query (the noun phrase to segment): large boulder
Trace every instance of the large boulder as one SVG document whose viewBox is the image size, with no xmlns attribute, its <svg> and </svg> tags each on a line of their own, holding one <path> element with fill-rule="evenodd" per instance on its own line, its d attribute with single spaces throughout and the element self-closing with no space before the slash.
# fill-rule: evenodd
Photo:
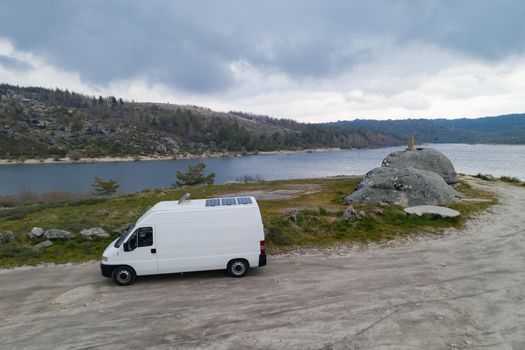
<svg viewBox="0 0 525 350">
<path fill-rule="evenodd" d="M 367 173 L 355 191 L 344 199 L 347 203 L 370 204 L 378 204 L 382 202 L 404 206 L 429 205 L 440 205 L 452 203 L 461 195 L 446 183 L 441 176 L 433 172 L 417 169 L 410 167 L 402 169 L 395 167 L 378 167 Z"/>
<path fill-rule="evenodd" d="M 422 170 L 430 171 L 438 174 L 449 184 L 453 184 L 458 182 L 458 178 L 452 163 L 446 156 L 437 150 L 426 148 L 416 148 L 418 149 L 394 152 L 389 155 L 383 160 L 382 165 L 384 167 L 396 167 L 402 169 L 409 167 Z"/>
<path fill-rule="evenodd" d="M 67 239 L 75 237 L 75 234 L 72 233 L 64 230 L 54 229 L 49 229 L 44 232 L 44 237 L 49 240 L 63 238 L 67 238 Z"/>
</svg>

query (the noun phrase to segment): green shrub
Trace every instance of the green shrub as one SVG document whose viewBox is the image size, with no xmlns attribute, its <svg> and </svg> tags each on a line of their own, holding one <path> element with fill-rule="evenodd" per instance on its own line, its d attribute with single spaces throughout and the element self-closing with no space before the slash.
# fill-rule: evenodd
<svg viewBox="0 0 525 350">
<path fill-rule="evenodd" d="M 479 174 L 473 176 L 482 180 L 489 181 L 493 181 L 494 179 L 494 177 L 492 175 L 488 174 L 477 173 Z"/>
<path fill-rule="evenodd" d="M 500 179 L 501 181 L 514 184 L 519 184 L 523 183 L 519 179 L 515 177 L 505 176 L 501 176 Z"/>
</svg>

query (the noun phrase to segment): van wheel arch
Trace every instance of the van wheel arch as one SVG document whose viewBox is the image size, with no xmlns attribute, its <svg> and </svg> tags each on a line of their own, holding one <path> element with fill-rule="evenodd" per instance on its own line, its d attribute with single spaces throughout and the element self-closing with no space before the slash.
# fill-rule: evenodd
<svg viewBox="0 0 525 350">
<path fill-rule="evenodd" d="M 237 259 L 232 259 L 228 262 L 227 267 L 227 271 L 229 275 L 233 277 L 238 278 L 246 276 L 249 270 L 250 266 L 248 260 L 247 260 L 243 258 L 235 258 Z"/>
<path fill-rule="evenodd" d="M 122 286 L 129 285 L 133 284 L 136 278 L 136 272 L 131 266 L 127 265 L 119 265 L 113 269 L 112 276 L 113 281 L 117 284 Z"/>
</svg>

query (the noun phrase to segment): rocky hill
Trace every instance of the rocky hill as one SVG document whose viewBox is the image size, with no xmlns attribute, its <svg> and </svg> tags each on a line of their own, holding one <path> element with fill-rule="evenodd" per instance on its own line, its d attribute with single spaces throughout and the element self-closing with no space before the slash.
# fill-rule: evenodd
<svg viewBox="0 0 525 350">
<path fill-rule="evenodd" d="M 447 119 L 417 119 L 395 120 L 367 120 L 361 119 L 350 121 L 341 121 L 325 124 L 348 130 L 359 128 L 365 128 L 373 130 L 377 132 L 389 134 L 395 137 L 400 137 L 405 138 L 413 135 L 418 142 L 435 143 L 475 143 L 498 144 L 525 144 L 525 114 L 513 114 L 491 117 L 486 117 L 471 119 L 464 118 L 451 120 Z"/>
<path fill-rule="evenodd" d="M 396 145 L 401 143 L 400 139 L 364 128 L 343 129 L 325 125 L 299 123 L 289 119 L 279 119 L 239 112 L 222 113 L 196 106 L 150 103 L 135 103 L 112 97 L 93 97 L 58 89 L 54 90 L 32 87 L 21 87 L 0 83 L 0 159 L 62 158 L 73 154 L 77 157 L 94 157 L 151 156 L 155 155 L 179 157 L 192 154 L 199 155 L 208 152 L 231 152 L 238 153 L 281 150 L 296 150 L 312 148 L 363 148 Z"/>
</svg>

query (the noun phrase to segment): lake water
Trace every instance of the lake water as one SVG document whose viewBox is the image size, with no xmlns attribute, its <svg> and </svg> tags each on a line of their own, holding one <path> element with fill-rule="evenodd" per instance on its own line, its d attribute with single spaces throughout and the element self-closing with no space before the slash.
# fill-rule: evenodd
<svg viewBox="0 0 525 350">
<path fill-rule="evenodd" d="M 186 171 L 188 164 L 196 164 L 200 160 L 165 160 L 157 161 L 75 164 L 48 164 L 0 165 L 0 194 L 17 194 L 26 190 L 37 192 L 62 191 L 81 193 L 90 191 L 95 174 L 105 179 L 111 178 L 118 180 L 121 192 L 134 192 L 149 188 L 169 187 L 175 180 L 177 170 Z M 202 160 L 207 166 L 206 170 L 216 172 L 216 183 L 223 183 L 244 175 L 258 175 L 267 180 L 278 179 L 308 178 L 341 175 L 361 175 L 375 167 L 380 166 L 383 158 L 393 151 L 404 149 L 404 146 L 378 149 L 333 151 L 327 152 L 281 154 L 275 155 L 260 155 L 231 158 L 218 158 Z M 458 172 L 469 174 L 485 173 L 497 176 L 513 176 L 525 181 L 525 145 L 476 145 L 454 144 L 433 144 L 424 146 L 437 149 L 450 158 Z"/>
</svg>

